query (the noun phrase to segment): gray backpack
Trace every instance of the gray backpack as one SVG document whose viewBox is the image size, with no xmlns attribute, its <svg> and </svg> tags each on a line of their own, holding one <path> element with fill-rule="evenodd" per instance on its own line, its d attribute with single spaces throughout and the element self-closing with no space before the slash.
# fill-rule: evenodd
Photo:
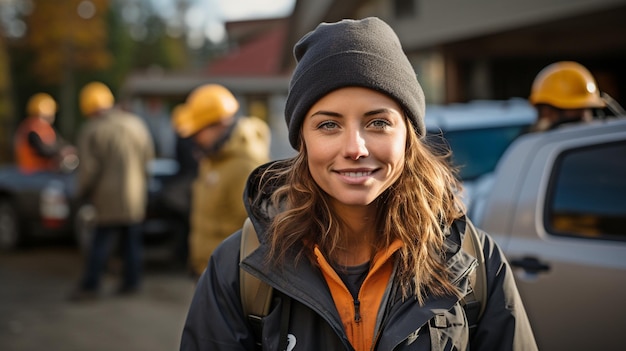
<svg viewBox="0 0 626 351">
<path fill-rule="evenodd" d="M 486 274 L 482 246 L 475 228 L 468 218 L 466 222 L 468 228 L 466 237 L 462 244 L 463 249 L 478 260 L 478 265 L 470 275 L 469 280 L 471 291 L 463 298 L 462 303 L 466 313 L 471 334 L 475 329 L 484 311 L 486 298 Z M 272 297 L 272 287 L 253 276 L 240 268 L 240 292 L 244 314 L 255 329 L 255 334 L 260 341 L 262 323 L 261 319 L 269 313 Z M 243 226 L 240 247 L 240 262 L 244 259 L 259 246 L 257 234 L 249 218 L 246 218 Z M 257 340 L 257 345 L 261 344 Z"/>
</svg>

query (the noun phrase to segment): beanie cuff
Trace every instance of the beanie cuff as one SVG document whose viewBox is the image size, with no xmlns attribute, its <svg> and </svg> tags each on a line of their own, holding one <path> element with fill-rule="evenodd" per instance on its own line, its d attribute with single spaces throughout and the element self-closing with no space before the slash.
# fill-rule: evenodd
<svg viewBox="0 0 626 351">
<path fill-rule="evenodd" d="M 300 128 L 308 111 L 316 102 L 329 93 L 338 89 L 351 86 L 368 88 L 392 97 L 402 108 L 407 118 L 413 125 L 418 135 L 423 136 L 425 131 L 423 120 L 424 112 L 424 101 L 422 89 L 417 81 L 415 72 L 399 69 L 403 65 L 371 53 L 360 51 L 345 51 L 324 58 L 314 63 L 291 82 L 290 90 L 286 105 L 285 116 L 289 129 L 289 140 L 293 148 L 297 150 L 299 146 Z"/>
</svg>

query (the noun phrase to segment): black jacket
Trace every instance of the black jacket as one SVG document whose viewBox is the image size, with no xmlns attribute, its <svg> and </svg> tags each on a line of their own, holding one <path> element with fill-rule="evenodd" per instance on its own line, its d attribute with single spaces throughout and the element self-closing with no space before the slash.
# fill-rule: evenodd
<svg viewBox="0 0 626 351">
<path fill-rule="evenodd" d="M 379 310 L 374 350 L 467 350 L 470 345 L 472 350 L 537 350 L 536 344 L 509 266 L 497 245 L 486 233 L 480 232 L 486 264 L 488 299 L 483 316 L 471 341 L 464 310 L 458 298 L 453 296 L 439 297 L 429 296 L 422 307 L 414 298 L 402 299 L 393 274 Z M 242 268 L 274 287 L 274 298 L 271 311 L 263 320 L 263 350 L 278 350 L 282 308 L 288 298 L 290 305 L 288 329 L 289 337 L 288 350 L 352 350 L 335 307 L 333 299 L 319 270 L 304 258 L 296 265 L 286 265 L 278 269 L 270 269 L 263 259 L 268 248 L 263 234 L 267 224 L 267 217 L 254 215 L 260 210 L 247 208 L 261 243 L 260 247 L 242 262 Z M 182 335 L 181 350 L 255 350 L 255 343 L 252 328 L 242 310 L 239 289 L 239 248 L 241 234 L 239 230 L 223 242 L 213 254 L 206 270 L 198 282 Z M 465 234 L 465 221 L 459 220 L 449 231 L 446 242 L 448 250 L 446 256 L 453 280 L 463 292 L 468 290 L 468 275 L 477 261 L 459 247 Z M 249 181 L 246 197 L 255 195 L 249 192 L 257 188 L 253 181 Z"/>
</svg>

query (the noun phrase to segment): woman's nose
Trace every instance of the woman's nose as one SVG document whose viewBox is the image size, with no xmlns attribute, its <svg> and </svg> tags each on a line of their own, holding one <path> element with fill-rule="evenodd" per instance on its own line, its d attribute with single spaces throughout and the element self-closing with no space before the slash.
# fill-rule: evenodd
<svg viewBox="0 0 626 351">
<path fill-rule="evenodd" d="M 358 160 L 359 158 L 368 157 L 369 153 L 367 146 L 366 140 L 361 132 L 362 131 L 349 131 L 347 135 L 345 147 L 345 157 L 355 160 Z"/>
</svg>

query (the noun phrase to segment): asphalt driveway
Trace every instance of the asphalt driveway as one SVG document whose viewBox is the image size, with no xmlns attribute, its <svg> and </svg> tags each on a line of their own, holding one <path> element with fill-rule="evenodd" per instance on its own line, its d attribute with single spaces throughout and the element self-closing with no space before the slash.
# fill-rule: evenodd
<svg viewBox="0 0 626 351">
<path fill-rule="evenodd" d="M 146 265 L 142 292 L 137 295 L 126 297 L 118 297 L 111 295 L 115 285 L 115 273 L 109 273 L 105 279 L 102 297 L 95 301 L 76 303 L 67 299 L 82 270 L 82 258 L 75 248 L 64 247 L 29 249 L 14 253 L 0 253 L 0 349 L 6 351 L 32 351 L 45 349 L 51 351 L 92 350 L 156 350 L 170 351 L 178 349 L 183 324 L 195 285 L 182 269 Z"/>
</svg>

